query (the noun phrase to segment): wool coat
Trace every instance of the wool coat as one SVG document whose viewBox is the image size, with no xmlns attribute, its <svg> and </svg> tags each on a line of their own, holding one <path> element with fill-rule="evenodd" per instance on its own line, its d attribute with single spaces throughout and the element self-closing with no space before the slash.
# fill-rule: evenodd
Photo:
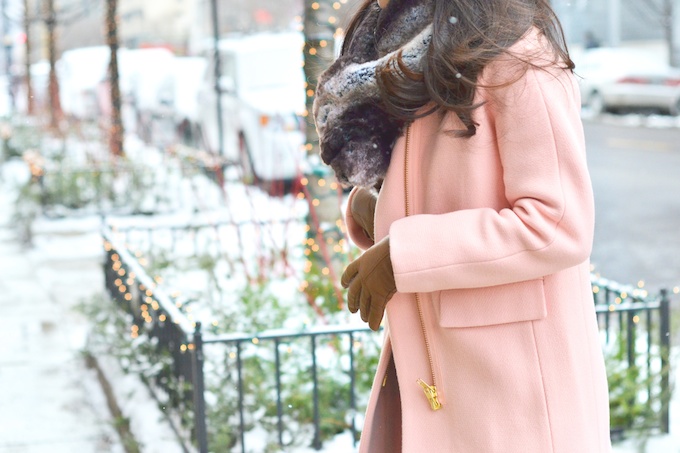
<svg viewBox="0 0 680 453">
<path fill-rule="evenodd" d="M 460 139 L 450 132 L 464 128 L 457 116 L 432 114 L 411 124 L 407 156 L 405 135 L 397 140 L 377 203 L 375 217 L 375 240 L 388 236 L 397 292 L 387 305 L 384 343 L 367 410 L 360 447 L 362 453 L 610 453 L 607 383 L 589 276 L 594 223 L 594 202 L 586 160 L 577 82 L 571 72 L 549 63 L 554 57 L 540 34 L 533 29 L 509 50 L 541 67 L 530 67 L 503 56 L 485 68 L 479 79 L 482 86 L 512 81 L 502 88 L 478 88 L 475 99 L 486 103 L 474 112 L 478 126 L 475 136 Z M 373 245 L 347 212 L 348 235 L 363 249 Z M 418 380 L 435 385 L 443 408 L 433 411 Z M 411 215 L 405 214 L 405 194 L 408 189 Z"/>
</svg>

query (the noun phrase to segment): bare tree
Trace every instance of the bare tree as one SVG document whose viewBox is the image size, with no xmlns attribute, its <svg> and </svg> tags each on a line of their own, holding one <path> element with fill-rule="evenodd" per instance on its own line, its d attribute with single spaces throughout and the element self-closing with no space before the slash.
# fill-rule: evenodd
<svg viewBox="0 0 680 453">
<path fill-rule="evenodd" d="M 59 94 L 58 81 L 56 73 L 56 41 L 55 30 L 57 21 L 54 6 L 54 0 L 46 0 L 44 5 L 45 11 L 44 10 L 45 18 L 44 19 L 47 31 L 47 45 L 49 65 L 49 83 L 48 94 L 50 114 L 50 127 L 54 129 L 58 128 L 62 113 L 59 98 Z"/>
<path fill-rule="evenodd" d="M 669 64 L 674 67 L 680 67 L 680 50 L 674 36 L 675 32 L 674 27 L 674 14 L 680 12 L 676 11 L 677 7 L 674 0 L 642 0 L 642 2 L 652 14 L 655 21 L 658 20 L 662 28 L 665 41 L 667 45 L 668 51 Z M 639 0 L 632 0 L 628 2 L 631 6 L 636 5 Z"/>
<path fill-rule="evenodd" d="M 112 108 L 111 115 L 111 121 L 109 135 L 109 143 L 111 154 L 115 156 L 120 156 L 124 154 L 123 142 L 124 134 L 121 112 L 121 99 L 119 79 L 118 58 L 119 41 L 118 36 L 117 14 L 118 0 L 107 0 L 106 17 L 106 40 L 110 50 L 109 76 L 111 103 Z"/>
<path fill-rule="evenodd" d="M 333 17 L 333 9 L 331 5 L 332 0 L 307 0 L 305 4 L 304 19 L 304 27 L 305 41 L 304 56 L 307 97 L 307 107 L 308 117 L 306 138 L 307 136 L 308 151 L 313 154 L 318 154 L 318 138 L 311 114 L 313 102 L 319 75 L 332 63 L 334 56 L 334 35 L 336 26 L 328 21 L 329 17 Z"/>
<path fill-rule="evenodd" d="M 305 178 L 304 193 L 309 204 L 308 231 L 308 249 L 305 253 L 313 264 L 319 267 L 322 274 L 327 276 L 331 283 L 338 308 L 343 308 L 344 298 L 339 288 L 338 274 L 341 270 L 342 261 L 336 247 L 343 236 L 340 227 L 340 212 L 338 200 L 339 187 L 331 171 L 326 167 L 319 164 L 311 169 L 311 173 Z M 304 56 L 304 65 L 306 80 L 306 150 L 312 156 L 319 156 L 319 141 L 311 112 L 320 74 L 331 64 L 335 56 L 335 35 L 339 20 L 338 16 L 341 3 L 334 0 L 305 0 L 304 11 L 304 33 L 305 37 Z M 320 447 L 320 439 L 315 438 L 312 444 L 316 447 Z M 314 297 L 310 297 L 310 303 L 314 306 Z"/>
<path fill-rule="evenodd" d="M 27 101 L 26 107 L 27 107 L 27 115 L 33 115 L 34 113 L 33 90 L 31 76 L 31 38 L 32 40 L 31 31 L 31 20 L 29 14 L 29 0 L 23 0 L 24 11 L 23 22 L 25 33 L 25 78 Z"/>
</svg>

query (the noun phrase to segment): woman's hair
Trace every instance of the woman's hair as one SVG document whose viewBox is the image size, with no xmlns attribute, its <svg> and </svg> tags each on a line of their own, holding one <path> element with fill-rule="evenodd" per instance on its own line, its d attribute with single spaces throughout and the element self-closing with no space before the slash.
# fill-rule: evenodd
<svg viewBox="0 0 680 453">
<path fill-rule="evenodd" d="M 434 0 L 433 36 L 422 74 L 409 71 L 402 62 L 399 54 L 376 74 L 381 97 L 389 112 L 399 118 L 410 121 L 437 111 L 444 112 L 454 112 L 459 117 L 466 129 L 454 132 L 457 136 L 466 137 L 476 134 L 476 125 L 472 112 L 482 104 L 474 104 L 475 91 L 479 85 L 478 78 L 484 68 L 501 54 L 508 53 L 508 49 L 534 26 L 539 30 L 553 50 L 555 64 L 560 64 L 564 69 L 573 70 L 575 64 L 570 59 L 561 25 L 548 0 Z M 366 0 L 347 27 L 345 43 L 350 42 L 353 34 L 368 9 L 376 0 Z M 429 104 L 434 107 L 424 112 L 423 107 Z M 528 65 L 535 65 L 516 56 Z"/>
</svg>

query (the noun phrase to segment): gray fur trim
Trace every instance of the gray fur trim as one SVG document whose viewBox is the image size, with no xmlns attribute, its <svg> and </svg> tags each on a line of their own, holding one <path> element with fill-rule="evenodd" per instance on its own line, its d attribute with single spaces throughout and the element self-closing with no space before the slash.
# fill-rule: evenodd
<svg viewBox="0 0 680 453">
<path fill-rule="evenodd" d="M 392 0 L 384 10 L 372 4 L 355 32 L 352 42 L 348 44 L 346 51 L 320 77 L 313 108 L 313 112 L 319 136 L 322 160 L 333 168 L 339 181 L 346 185 L 373 186 L 385 176 L 394 143 L 403 132 L 404 122 L 387 114 L 381 102 L 376 79 L 376 70 L 386 65 L 400 51 L 402 60 L 409 70 L 421 73 L 423 69 L 423 58 L 426 54 L 432 39 L 432 0 Z"/>
</svg>

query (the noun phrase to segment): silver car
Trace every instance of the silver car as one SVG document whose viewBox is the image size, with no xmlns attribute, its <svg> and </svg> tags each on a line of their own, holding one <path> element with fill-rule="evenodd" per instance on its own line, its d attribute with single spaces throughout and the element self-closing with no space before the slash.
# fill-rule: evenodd
<svg viewBox="0 0 680 453">
<path fill-rule="evenodd" d="M 680 70 L 665 64 L 663 55 L 648 51 L 617 48 L 597 48 L 586 51 L 576 62 L 576 74 L 581 77 L 580 84 L 582 102 L 594 115 L 609 111 L 642 110 L 652 110 L 680 116 Z"/>
</svg>

